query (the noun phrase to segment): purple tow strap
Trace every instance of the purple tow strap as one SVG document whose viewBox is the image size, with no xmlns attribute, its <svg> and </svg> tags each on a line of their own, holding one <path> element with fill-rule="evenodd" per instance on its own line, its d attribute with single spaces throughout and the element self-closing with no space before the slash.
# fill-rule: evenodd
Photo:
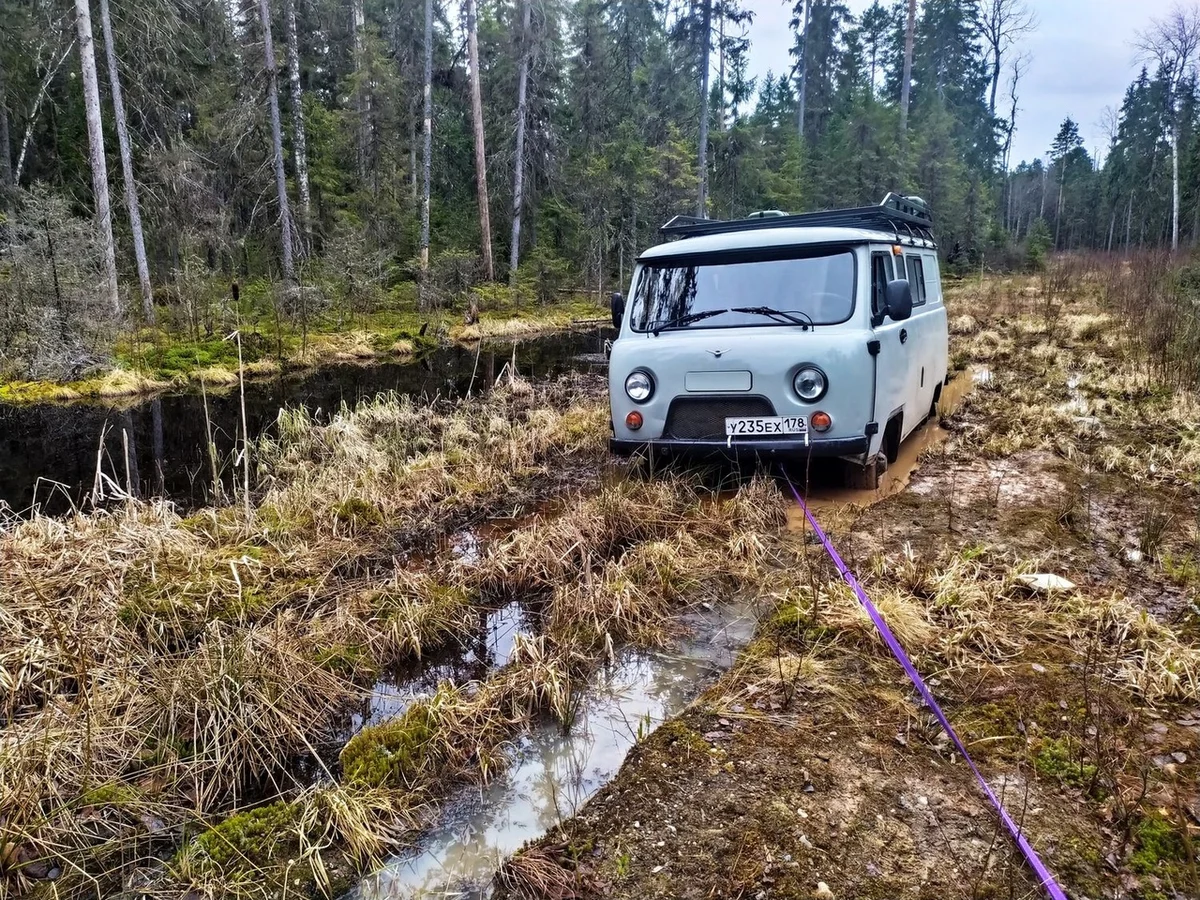
<svg viewBox="0 0 1200 900">
<path fill-rule="evenodd" d="M 879 612 L 840 556 L 830 540 L 808 508 L 796 487 L 784 473 L 784 478 L 814 531 L 840 573 L 855 594 L 894 656 L 901 665 L 923 699 L 974 773 L 982 789 L 995 808 L 1000 818 L 1052 900 L 1067 900 L 1067 896 L 1025 837 L 1020 828 L 1012 819 L 973 762 L 966 748 L 903 648 Z"/>
</svg>

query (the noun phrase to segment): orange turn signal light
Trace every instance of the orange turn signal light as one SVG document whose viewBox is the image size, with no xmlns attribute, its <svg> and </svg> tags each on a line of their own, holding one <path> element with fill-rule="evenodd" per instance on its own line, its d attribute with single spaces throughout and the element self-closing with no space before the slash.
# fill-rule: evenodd
<svg viewBox="0 0 1200 900">
<path fill-rule="evenodd" d="M 893 245 L 891 249 L 894 256 L 901 256 L 903 253 L 903 247 L 900 245 Z"/>
<path fill-rule="evenodd" d="M 640 429 L 643 424 L 643 417 L 641 413 L 635 410 L 631 412 L 626 416 L 625 423 L 628 429 L 636 431 Z"/>
<path fill-rule="evenodd" d="M 810 419 L 810 423 L 815 431 L 822 432 L 828 431 L 832 424 L 832 420 L 830 415 L 822 411 L 818 411 L 813 414 Z"/>
</svg>

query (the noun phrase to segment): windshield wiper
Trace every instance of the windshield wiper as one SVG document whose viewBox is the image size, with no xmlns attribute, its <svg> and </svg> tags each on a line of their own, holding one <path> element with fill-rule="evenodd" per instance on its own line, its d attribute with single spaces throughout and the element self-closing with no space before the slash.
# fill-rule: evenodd
<svg viewBox="0 0 1200 900">
<path fill-rule="evenodd" d="M 674 318 L 665 322 L 657 323 L 651 330 L 654 335 L 658 336 L 661 331 L 670 328 L 679 327 L 711 317 L 731 311 L 727 309 L 719 309 L 717 310 L 707 310 L 688 313 Z"/>
<path fill-rule="evenodd" d="M 784 320 L 792 324 L 800 325 L 804 329 L 812 328 L 814 324 L 811 318 L 807 314 L 800 311 L 788 311 L 766 306 L 735 308 L 729 311 L 734 312 L 761 315 Z"/>
</svg>

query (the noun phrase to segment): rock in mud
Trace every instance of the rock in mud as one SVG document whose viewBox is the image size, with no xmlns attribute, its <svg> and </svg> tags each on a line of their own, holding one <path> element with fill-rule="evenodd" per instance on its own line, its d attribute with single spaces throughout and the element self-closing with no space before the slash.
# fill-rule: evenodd
<svg viewBox="0 0 1200 900">
<path fill-rule="evenodd" d="M 812 896 L 817 900 L 833 900 L 834 894 L 825 882 L 819 882 Z"/>
</svg>

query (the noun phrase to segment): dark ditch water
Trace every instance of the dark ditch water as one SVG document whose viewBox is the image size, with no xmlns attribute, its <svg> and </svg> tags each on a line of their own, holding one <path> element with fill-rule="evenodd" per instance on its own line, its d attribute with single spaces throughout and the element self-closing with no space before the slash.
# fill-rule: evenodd
<svg viewBox="0 0 1200 900">
<path fill-rule="evenodd" d="M 82 502 L 92 492 L 101 433 L 105 432 L 103 470 L 123 486 L 127 478 L 123 431 L 129 437 L 128 470 L 140 496 L 166 496 L 186 510 L 207 503 L 211 490 L 202 397 L 197 391 L 162 395 L 117 406 L 99 403 L 45 404 L 26 406 L 0 405 L 0 510 L 29 511 L 35 503 L 44 513 L 59 514 Z M 485 391 L 515 354 L 517 370 L 526 377 L 541 378 L 576 370 L 604 370 L 604 330 L 566 332 L 517 342 L 484 342 L 477 358 L 477 349 L 458 345 L 438 349 L 415 361 L 332 365 L 298 375 L 246 383 L 247 427 L 253 439 L 274 425 L 280 407 L 301 406 L 326 414 L 389 390 L 410 396 L 455 397 Z M 230 487 L 233 475 L 229 467 L 241 429 L 237 387 L 208 395 L 208 403 L 219 459 L 226 462 L 225 480 Z"/>
</svg>

